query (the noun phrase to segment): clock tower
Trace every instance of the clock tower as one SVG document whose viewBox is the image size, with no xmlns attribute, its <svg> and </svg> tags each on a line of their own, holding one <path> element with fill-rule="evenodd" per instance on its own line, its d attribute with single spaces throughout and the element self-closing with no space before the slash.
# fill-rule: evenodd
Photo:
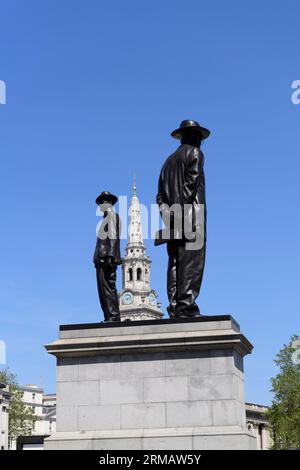
<svg viewBox="0 0 300 470">
<path fill-rule="evenodd" d="M 130 208 L 130 221 L 128 241 L 125 251 L 125 255 L 122 261 L 122 290 L 119 295 L 119 301 L 121 320 L 140 320 L 161 319 L 163 315 L 160 308 L 161 305 L 158 299 L 157 293 L 151 288 L 150 281 L 151 260 L 146 254 L 146 250 L 142 234 L 141 219 L 139 200 L 136 194 L 136 184 L 134 178 L 133 193 Z"/>
</svg>

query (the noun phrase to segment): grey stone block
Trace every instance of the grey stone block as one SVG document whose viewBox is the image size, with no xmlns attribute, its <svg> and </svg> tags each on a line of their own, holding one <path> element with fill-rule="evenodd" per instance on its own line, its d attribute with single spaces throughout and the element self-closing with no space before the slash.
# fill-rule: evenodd
<svg viewBox="0 0 300 470">
<path fill-rule="evenodd" d="M 78 419 L 79 425 L 78 424 L 79 430 L 87 431 L 91 431 L 111 429 L 120 429 L 120 405 L 106 405 L 104 406 L 80 406 Z"/>
<path fill-rule="evenodd" d="M 140 377 L 150 377 L 165 376 L 165 358 L 164 354 L 134 354 L 132 355 L 126 355 L 121 357 L 120 370 L 120 374 L 121 378 Z"/>
<path fill-rule="evenodd" d="M 163 331 L 166 332 L 188 332 L 195 331 L 195 327 L 193 323 L 187 323 L 171 324 L 167 324 L 163 326 Z M 232 328 L 236 329 L 236 325 L 234 321 L 233 322 L 229 320 L 225 321 L 209 321 L 209 329 L 214 330 L 223 330 Z M 135 330 L 144 334 L 158 334 L 162 332 L 162 328 L 161 325 L 143 325 L 142 328 L 136 327 L 139 330 Z M 197 330 L 203 331 L 207 330 L 207 325 L 205 322 L 201 323 L 199 322 L 197 325 Z M 239 331 L 239 329 L 236 330 Z"/>
<path fill-rule="evenodd" d="M 121 425 L 122 429 L 126 429 L 155 428 L 160 428 L 166 426 L 165 411 L 165 404 L 161 403 L 150 403 L 146 404 L 143 403 L 139 404 L 131 404 L 121 405 Z"/>
<path fill-rule="evenodd" d="M 238 376 L 234 376 L 235 388 L 235 396 L 237 400 L 244 404 L 244 379 Z"/>
<path fill-rule="evenodd" d="M 168 449 L 175 450 L 193 450 L 193 441 L 192 436 L 185 436 L 183 437 L 161 437 L 157 438 L 153 437 L 147 438 L 143 438 L 143 450 L 164 450 Z"/>
<path fill-rule="evenodd" d="M 191 401 L 189 402 L 180 402 L 168 403 L 166 404 L 167 418 L 167 427 L 183 427 L 204 426 L 208 426 L 212 424 L 211 401 Z"/>
<path fill-rule="evenodd" d="M 134 403 L 141 403 L 143 400 L 143 379 L 113 379 L 109 380 L 105 379 L 100 382 L 100 404 L 111 404 Z"/>
<path fill-rule="evenodd" d="M 180 436 L 163 436 L 143 437 L 103 438 L 96 436 L 98 435 L 85 437 L 86 433 L 82 432 L 69 438 L 57 436 L 45 439 L 45 450 L 52 450 L 121 450 L 186 450 L 256 450 L 257 445 L 255 437 L 245 433 L 215 434 Z"/>
<path fill-rule="evenodd" d="M 62 406 L 91 405 L 98 404 L 100 400 L 99 383 L 95 381 L 87 381 L 83 382 L 57 382 L 57 405 Z"/>
<path fill-rule="evenodd" d="M 57 370 L 57 382 L 59 382 L 64 381 L 62 382 L 71 381 L 77 381 L 79 377 L 78 376 L 78 365 L 79 359 L 77 358 L 66 358 L 62 359 L 58 359 Z"/>
<path fill-rule="evenodd" d="M 232 399 L 236 398 L 236 385 L 235 378 L 232 373 L 231 375 L 217 375 L 190 377 L 189 380 L 189 400 L 205 400 L 209 399 L 213 400 L 218 399 Z"/>
<path fill-rule="evenodd" d="M 228 435 L 224 434 L 222 435 L 193 436 L 193 449 L 195 450 L 199 449 L 200 450 L 256 450 L 256 439 L 253 439 L 253 437 L 246 434 L 232 434 Z"/>
<path fill-rule="evenodd" d="M 210 352 L 206 351 L 198 351 L 184 352 L 184 351 L 179 354 L 177 353 L 166 353 L 166 376 L 174 376 L 197 375 L 209 375 L 210 371 Z"/>
<path fill-rule="evenodd" d="M 234 362 L 235 368 L 239 371 L 242 376 L 244 372 L 244 361 L 242 356 L 236 351 L 234 351 Z"/>
<path fill-rule="evenodd" d="M 129 438 L 125 439 L 97 439 L 93 440 L 93 450 L 142 450 L 142 439 L 140 438 L 132 439 Z"/>
<path fill-rule="evenodd" d="M 186 332 L 195 331 L 195 329 L 204 331 L 208 329 L 213 330 L 223 330 L 221 331 L 232 329 L 239 332 L 239 328 L 234 320 L 215 320 L 208 322 L 190 323 L 188 322 L 175 324 L 177 323 L 169 324 L 146 325 L 123 327 L 125 326 L 108 328 L 94 328 L 90 329 L 86 328 L 82 329 L 64 330 L 60 331 L 59 338 L 66 339 L 73 338 L 75 334 L 79 338 L 101 337 L 112 336 L 121 336 L 141 334 L 159 334 L 162 332 Z"/>
<path fill-rule="evenodd" d="M 79 365 L 79 380 L 83 381 L 88 380 L 99 380 L 102 378 L 112 378 L 119 377 L 120 373 L 120 358 L 119 354 L 114 356 L 99 356 L 91 358 L 92 357 L 84 357 L 80 358 Z"/>
<path fill-rule="evenodd" d="M 57 420 L 57 431 L 77 431 L 78 429 L 78 408 L 75 406 L 57 406 L 56 410 Z"/>
<path fill-rule="evenodd" d="M 218 400 L 212 402 L 212 407 L 213 425 L 239 425 L 243 427 L 245 426 L 245 423 L 243 417 L 242 409 L 244 409 L 243 405 L 237 401 L 233 400 Z"/>
<path fill-rule="evenodd" d="M 144 378 L 144 402 L 161 402 L 184 401 L 188 401 L 188 385 L 189 377 L 161 377 L 157 378 Z"/>
<path fill-rule="evenodd" d="M 236 407 L 237 419 L 238 423 L 246 430 L 246 411 L 245 404 L 243 401 L 242 403 L 237 401 L 236 403 Z"/>
<path fill-rule="evenodd" d="M 44 446 L 45 450 L 92 450 L 93 448 L 93 442 L 91 439 L 87 439 L 63 440 L 54 440 L 46 439 L 44 443 Z"/>
<path fill-rule="evenodd" d="M 211 351 L 211 373 L 214 374 L 229 374 L 235 371 L 234 361 L 233 354 L 233 350 L 213 350 L 215 351 Z"/>
</svg>

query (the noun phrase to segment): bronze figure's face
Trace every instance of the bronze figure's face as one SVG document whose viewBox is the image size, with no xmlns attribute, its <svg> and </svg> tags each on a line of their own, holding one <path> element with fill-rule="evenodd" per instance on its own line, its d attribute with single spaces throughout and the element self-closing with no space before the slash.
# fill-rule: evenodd
<svg viewBox="0 0 300 470">
<path fill-rule="evenodd" d="M 106 199 L 104 199 L 99 205 L 101 212 L 105 213 L 106 212 L 110 209 L 112 208 L 112 202 L 110 200 Z"/>
<path fill-rule="evenodd" d="M 180 141 L 181 141 L 181 144 L 187 144 L 192 145 L 198 147 L 200 147 L 202 140 L 202 135 L 200 132 L 196 131 L 192 128 L 186 128 L 182 133 Z"/>
</svg>

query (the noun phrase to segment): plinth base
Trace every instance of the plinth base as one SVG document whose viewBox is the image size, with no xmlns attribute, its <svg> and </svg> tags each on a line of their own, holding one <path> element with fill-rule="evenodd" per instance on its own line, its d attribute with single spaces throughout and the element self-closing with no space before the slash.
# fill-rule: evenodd
<svg viewBox="0 0 300 470">
<path fill-rule="evenodd" d="M 45 441 L 45 449 L 204 449 L 256 449 L 256 439 L 246 431 L 243 373 L 243 356 L 252 350 L 251 343 L 241 334 L 239 326 L 231 316 L 225 315 L 185 320 L 156 320 L 113 324 L 67 325 L 61 326 L 59 339 L 45 348 L 57 357 L 57 432 Z"/>
</svg>

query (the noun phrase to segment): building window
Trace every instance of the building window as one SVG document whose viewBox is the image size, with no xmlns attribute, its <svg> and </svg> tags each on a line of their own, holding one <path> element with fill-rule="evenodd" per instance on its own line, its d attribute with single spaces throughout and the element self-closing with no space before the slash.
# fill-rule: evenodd
<svg viewBox="0 0 300 470">
<path fill-rule="evenodd" d="M 137 268 L 137 281 L 143 280 L 142 279 L 142 272 L 141 268 Z"/>
<path fill-rule="evenodd" d="M 129 281 L 133 281 L 133 273 L 132 268 L 129 268 L 129 272 L 128 270 L 129 276 Z"/>
<path fill-rule="evenodd" d="M 34 402 L 36 395 L 35 393 L 32 393 L 32 399 Z"/>
</svg>

